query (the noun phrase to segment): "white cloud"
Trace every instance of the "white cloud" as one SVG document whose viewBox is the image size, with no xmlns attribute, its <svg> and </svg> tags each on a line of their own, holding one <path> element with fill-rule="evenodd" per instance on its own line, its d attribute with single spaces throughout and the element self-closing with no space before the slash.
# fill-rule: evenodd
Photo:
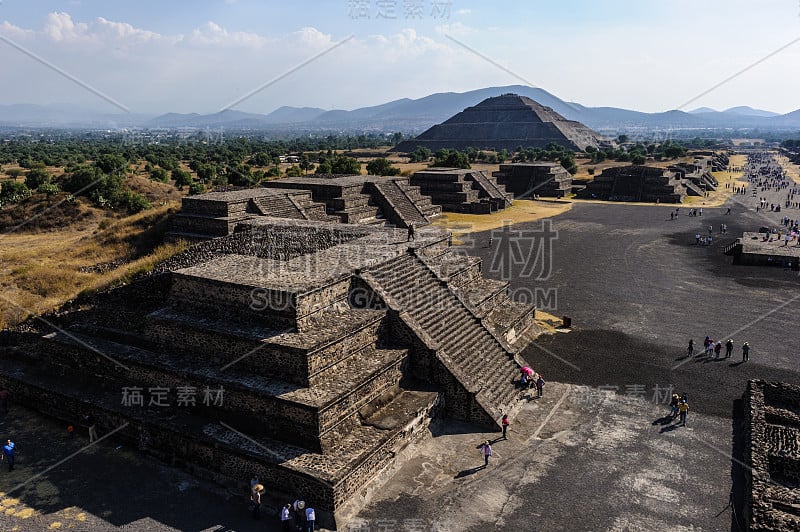
<svg viewBox="0 0 800 532">
<path fill-rule="evenodd" d="M 88 37 L 88 25 L 84 23 L 74 23 L 71 17 L 68 13 L 58 12 L 47 14 L 43 32 L 53 41 L 60 41 L 73 42 Z"/>
<path fill-rule="evenodd" d="M 456 10 L 456 14 L 461 16 L 468 15 L 472 13 L 472 10 L 468 8 L 463 8 L 465 9 L 460 9 Z"/>
<path fill-rule="evenodd" d="M 456 22 L 451 24 L 441 25 L 435 27 L 435 31 L 441 35 L 462 36 L 466 36 L 475 33 L 477 30 L 464 24 L 460 22 Z"/>
<path fill-rule="evenodd" d="M 203 26 L 192 31 L 188 41 L 191 44 L 205 46 L 237 46 L 253 48 L 260 48 L 266 44 L 269 40 L 255 33 L 243 32 L 230 32 L 213 21 L 209 21 Z"/>
</svg>

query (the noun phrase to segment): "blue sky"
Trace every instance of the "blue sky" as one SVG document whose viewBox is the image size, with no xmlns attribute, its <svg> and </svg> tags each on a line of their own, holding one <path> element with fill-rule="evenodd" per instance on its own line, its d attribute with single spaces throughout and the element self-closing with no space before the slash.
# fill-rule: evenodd
<svg viewBox="0 0 800 532">
<path fill-rule="evenodd" d="M 0 89 L 0 103 L 72 103 L 104 111 L 118 111 L 107 100 L 113 100 L 134 112 L 215 112 L 316 55 L 321 57 L 234 106 L 238 110 L 267 113 L 282 105 L 351 109 L 404 97 L 417 98 L 432 93 L 520 83 L 522 78 L 566 100 L 592 106 L 617 106 L 653 112 L 676 108 L 689 101 L 685 109 L 706 106 L 721 109 L 741 104 L 785 113 L 800 108 L 800 42 L 793 44 L 704 96 L 696 97 L 726 78 L 759 61 L 800 36 L 800 4 L 799 0 L 725 1 L 580 1 L 352 0 L 296 1 L 212 0 L 194 1 L 0 0 L 0 58 L 4 73 Z M 95 89 L 91 92 L 21 52 L 22 48 Z M 346 43 L 325 54 L 335 43 L 353 35 Z M 416 17 L 405 12 L 416 6 Z"/>
</svg>

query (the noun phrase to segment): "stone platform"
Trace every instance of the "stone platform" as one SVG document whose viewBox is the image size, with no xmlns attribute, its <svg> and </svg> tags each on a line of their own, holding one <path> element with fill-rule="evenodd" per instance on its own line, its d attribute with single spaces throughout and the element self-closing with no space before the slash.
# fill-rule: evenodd
<svg viewBox="0 0 800 532">
<path fill-rule="evenodd" d="M 515 383 L 522 361 L 514 342 L 533 317 L 534 308 L 510 301 L 507 283 L 482 279 L 480 259 L 453 254 L 447 233 L 431 227 L 420 228 L 410 243 L 407 230 L 314 221 L 256 217 L 237 222 L 232 234 L 197 244 L 163 263 L 134 283 L 73 302 L 47 321 L 58 325 L 54 332 L 35 320 L 0 336 L 0 384 L 9 388 L 17 400 L 72 424 L 93 412 L 103 433 L 114 430 L 144 451 L 222 484 L 241 486 L 255 472 L 278 502 L 302 497 L 317 509 L 321 525 L 342 525 L 337 513 L 394 463 L 394 457 L 419 438 L 432 416 L 441 415 L 470 422 L 487 430 L 498 430 L 502 414 L 514 415 L 521 405 Z M 247 194 L 237 192 L 218 202 L 228 210 L 233 199 L 252 201 Z M 190 390 L 197 395 L 190 403 L 186 397 Z M 129 401 L 135 391 L 142 402 Z"/>
<path fill-rule="evenodd" d="M 746 232 L 725 248 L 725 254 L 733 256 L 733 264 L 746 265 L 777 266 L 796 270 L 800 269 L 800 248 L 796 239 L 792 240 L 785 246 L 784 232 L 779 239 L 777 233 L 766 233 Z"/>
</svg>

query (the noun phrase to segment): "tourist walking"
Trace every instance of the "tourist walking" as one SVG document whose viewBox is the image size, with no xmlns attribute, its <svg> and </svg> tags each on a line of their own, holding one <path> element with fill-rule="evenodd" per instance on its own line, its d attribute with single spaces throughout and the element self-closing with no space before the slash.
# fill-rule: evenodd
<svg viewBox="0 0 800 532">
<path fill-rule="evenodd" d="M 480 449 L 485 461 L 484 466 L 486 468 L 489 464 L 489 457 L 492 456 L 492 448 L 488 439 L 482 445 Z"/>
<path fill-rule="evenodd" d="M 282 507 L 280 516 L 282 527 L 283 532 L 292 532 L 292 505 L 288 503 Z"/>
<path fill-rule="evenodd" d="M 295 525 L 298 532 L 305 530 L 305 502 L 301 500 L 295 500 L 293 504 L 293 508 L 295 516 Z"/>
<path fill-rule="evenodd" d="M 729 358 L 732 356 L 732 352 L 734 347 L 734 343 L 732 339 L 729 339 L 726 343 L 726 354 L 725 358 Z"/>
<path fill-rule="evenodd" d="M 678 407 L 680 418 L 680 424 L 685 427 L 686 424 L 686 419 L 689 408 L 688 401 L 684 400 L 679 403 Z"/>
<path fill-rule="evenodd" d="M 10 473 L 13 469 L 15 460 L 15 445 L 9 438 L 6 443 L 2 449 L 2 460 L 6 461 L 8 465 L 8 470 Z"/>
<path fill-rule="evenodd" d="M 719 359 L 722 347 L 722 344 L 719 340 L 714 347 L 715 359 Z"/>
<path fill-rule="evenodd" d="M 749 359 L 749 355 L 750 347 L 748 342 L 744 342 L 743 346 L 742 347 L 742 362 L 750 360 Z"/>
<path fill-rule="evenodd" d="M 690 357 L 694 355 L 694 344 L 693 339 L 690 339 L 689 342 L 687 352 L 687 357 Z"/>
<path fill-rule="evenodd" d="M 408 232 L 407 241 L 410 241 L 415 239 L 415 230 L 414 225 L 412 222 L 408 227 Z"/>
<path fill-rule="evenodd" d="M 261 514 L 261 495 L 264 489 L 263 485 L 257 483 L 253 488 L 251 492 L 251 503 L 253 507 L 253 519 L 259 519 Z"/>
<path fill-rule="evenodd" d="M 671 407 L 670 415 L 672 420 L 676 419 L 678 415 L 678 408 L 680 400 L 678 394 L 674 393 L 672 396 L 670 403 L 670 409 Z"/>
<path fill-rule="evenodd" d="M 96 428 L 96 420 L 94 415 L 91 412 L 85 419 L 88 427 L 89 437 L 89 442 L 91 443 L 98 439 Z"/>
<path fill-rule="evenodd" d="M 502 427 L 502 436 L 505 441 L 507 438 L 507 431 L 510 421 L 509 423 L 508 415 L 504 414 L 502 417 L 501 423 Z"/>
<path fill-rule="evenodd" d="M 315 512 L 313 508 L 309 507 L 305 509 L 306 532 L 314 532 L 315 528 Z"/>
<path fill-rule="evenodd" d="M 536 382 L 537 394 L 537 398 L 541 398 L 543 394 L 543 388 L 545 384 L 543 377 L 540 374 Z"/>
</svg>

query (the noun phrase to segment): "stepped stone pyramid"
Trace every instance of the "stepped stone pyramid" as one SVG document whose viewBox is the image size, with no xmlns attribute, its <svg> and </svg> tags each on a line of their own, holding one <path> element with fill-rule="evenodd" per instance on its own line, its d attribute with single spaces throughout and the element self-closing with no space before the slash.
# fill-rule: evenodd
<svg viewBox="0 0 800 532">
<path fill-rule="evenodd" d="M 502 414 L 515 415 L 521 405 L 516 382 L 523 361 L 517 353 L 527 345 L 535 308 L 510 300 L 508 282 L 482 278 L 481 259 L 453 252 L 448 233 L 430 226 L 421 228 L 409 244 L 406 229 L 264 216 L 240 220 L 230 235 L 199 242 L 133 283 L 72 302 L 46 321 L 32 320 L 16 329 L 0 332 L 0 385 L 9 389 L 17 402 L 73 424 L 92 412 L 101 432 L 133 442 L 141 450 L 239 491 L 254 473 L 268 487 L 267 504 L 276 508 L 299 497 L 317 509 L 317 523 L 328 528 L 344 525 L 345 516 L 364 503 L 407 446 L 426 436 L 432 416 L 445 416 L 472 422 L 478 431 L 497 430 Z M 141 402 L 124 401 L 134 390 L 143 396 Z M 156 389 L 163 395 L 154 406 Z"/>
<path fill-rule="evenodd" d="M 168 241 L 183 240 L 195 242 L 232 234 L 238 223 L 265 217 L 351 224 L 378 225 L 391 225 L 402 228 L 427 225 L 442 212 L 441 206 L 433 204 L 430 197 L 421 194 L 419 187 L 409 185 L 409 177 L 388 177 L 353 175 L 316 175 L 267 181 L 263 187 L 214 192 L 183 198 L 181 212 L 174 217 L 166 237 Z"/>
<path fill-rule="evenodd" d="M 511 205 L 513 194 L 509 193 L 503 185 L 499 185 L 496 178 L 487 176 L 483 171 L 441 167 L 430 167 L 426 170 L 415 172 L 410 181 L 411 185 L 419 187 L 421 194 L 429 197 L 432 203 L 441 206 L 443 211 L 477 214 L 489 214 L 506 208 Z"/>
<path fill-rule="evenodd" d="M 481 149 L 514 150 L 519 146 L 528 147 L 544 147 L 551 142 L 571 150 L 584 151 L 588 146 L 599 147 L 602 139 L 600 135 L 579 122 L 568 120 L 550 108 L 541 105 L 529 98 L 515 94 L 506 94 L 487 99 L 472 107 L 467 108 L 441 124 L 435 125 L 414 139 L 402 142 L 391 151 L 410 153 L 418 147 L 425 147 L 433 151 L 444 148 L 451 149 L 464 149 L 470 147 Z"/>
<path fill-rule="evenodd" d="M 672 203 L 680 203 L 686 195 L 686 187 L 679 173 L 674 172 L 663 168 L 640 165 L 633 165 L 607 168 L 586 185 L 586 188 L 579 193 L 579 197 L 592 198 L 613 201 L 636 201 Z"/>
</svg>

